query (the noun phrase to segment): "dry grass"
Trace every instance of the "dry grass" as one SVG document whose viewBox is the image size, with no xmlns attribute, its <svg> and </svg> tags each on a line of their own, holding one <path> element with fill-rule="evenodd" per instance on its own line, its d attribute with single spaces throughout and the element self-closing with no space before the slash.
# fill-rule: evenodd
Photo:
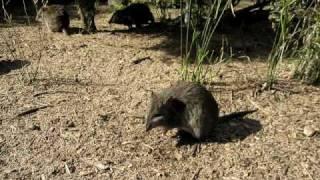
<svg viewBox="0 0 320 180">
<path fill-rule="evenodd" d="M 260 62 L 235 62 L 227 64 L 221 64 L 220 79 L 213 79 L 214 84 L 208 84 L 224 113 L 260 107 L 259 111 L 243 122 L 234 122 L 218 129 L 213 140 L 203 144 L 200 153 L 192 157 L 192 146 L 186 145 L 177 149 L 173 131 L 164 137 L 159 129 L 147 134 L 142 120 L 148 103 L 149 90 L 158 91 L 178 79 L 179 58 L 160 50 L 155 50 L 151 47 L 164 42 L 167 37 L 162 34 L 111 33 L 104 14 L 97 18 L 98 29 L 107 31 L 85 36 L 76 34 L 69 36 L 57 34 L 49 35 L 49 44 L 39 65 L 29 59 L 31 65 L 22 69 L 40 66 L 37 81 L 28 86 L 18 82 L 16 77 L 23 69 L 14 70 L 9 73 L 0 75 L 0 179 L 161 179 L 272 179 L 317 179 L 320 175 L 320 147 L 319 134 L 312 137 L 303 136 L 303 127 L 310 126 L 320 129 L 320 89 L 303 85 L 286 79 L 289 70 L 282 68 L 278 90 L 263 92 L 253 96 L 258 83 L 263 81 L 268 64 Z M 32 42 L 38 31 L 35 27 L 15 27 L 15 30 L 25 34 L 21 40 L 27 43 Z M 18 118 L 17 115 L 30 109 L 50 105 L 51 106 Z M 143 57 L 151 58 L 136 64 L 131 62 Z M 79 27 L 80 21 L 73 20 L 71 25 Z M 0 28 L 0 33 L 5 32 L 7 28 Z M 4 55 L 0 49 L 2 60 Z M 123 28 L 117 26 L 111 28 Z"/>
</svg>

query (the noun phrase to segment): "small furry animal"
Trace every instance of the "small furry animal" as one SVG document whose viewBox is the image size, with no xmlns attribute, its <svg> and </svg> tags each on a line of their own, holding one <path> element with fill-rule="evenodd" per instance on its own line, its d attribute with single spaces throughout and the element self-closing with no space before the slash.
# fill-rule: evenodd
<svg viewBox="0 0 320 180">
<path fill-rule="evenodd" d="M 110 25 L 111 23 L 127 25 L 129 29 L 132 29 L 132 25 L 134 25 L 138 28 L 142 26 L 140 25 L 154 23 L 154 18 L 148 6 L 144 4 L 140 3 L 132 3 L 127 7 L 123 9 L 119 10 L 114 13 L 109 21 Z"/>
<path fill-rule="evenodd" d="M 69 16 L 65 9 L 63 5 L 48 5 L 50 6 L 45 6 L 41 8 L 38 14 L 37 19 L 39 20 L 41 19 L 47 27 L 49 32 L 63 32 L 67 34 L 68 34 L 70 22 Z"/>
<path fill-rule="evenodd" d="M 216 124 L 220 122 L 220 120 L 224 120 L 232 118 L 241 117 L 245 116 L 245 115 L 256 111 L 257 110 L 249 111 L 244 111 L 230 114 L 219 118 L 219 110 L 217 102 L 209 91 L 203 86 L 199 84 L 190 82 L 179 81 L 170 88 L 164 89 L 160 94 L 152 93 L 151 103 L 146 118 L 146 131 L 149 131 L 154 128 L 158 127 L 162 127 L 168 130 L 175 128 L 191 134 L 195 139 L 202 140 L 210 136 Z"/>
</svg>

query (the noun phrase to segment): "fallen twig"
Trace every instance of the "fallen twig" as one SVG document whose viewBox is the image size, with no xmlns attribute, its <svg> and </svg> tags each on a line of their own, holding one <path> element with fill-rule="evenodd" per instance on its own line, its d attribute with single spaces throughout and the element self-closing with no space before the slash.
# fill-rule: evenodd
<svg viewBox="0 0 320 180">
<path fill-rule="evenodd" d="M 68 163 L 65 163 L 65 167 L 66 173 L 70 175 L 71 173 L 69 168 L 67 164 Z"/>
<path fill-rule="evenodd" d="M 86 176 L 90 175 L 94 173 L 93 171 L 80 171 L 79 175 L 82 176 Z"/>
<path fill-rule="evenodd" d="M 147 144 L 143 143 L 141 143 L 142 145 L 152 150 L 153 150 L 155 149 L 151 146 Z"/>
<path fill-rule="evenodd" d="M 292 90 L 279 87 L 273 87 L 271 88 L 277 91 L 284 92 L 289 92 L 291 94 L 299 94 L 299 92 Z"/>
<path fill-rule="evenodd" d="M 137 59 L 132 62 L 134 64 L 138 64 L 146 60 L 152 60 L 150 57 L 151 56 L 146 57 Z"/>
<path fill-rule="evenodd" d="M 20 117 L 33 113 L 37 112 L 39 110 L 44 109 L 50 107 L 54 107 L 51 105 L 46 105 L 44 106 L 38 107 L 30 109 L 18 114 L 16 117 Z"/>
<path fill-rule="evenodd" d="M 195 180 L 199 178 L 200 170 L 201 172 L 202 168 L 198 168 L 198 169 L 195 173 L 192 178 L 192 180 Z"/>
<path fill-rule="evenodd" d="M 314 180 L 314 179 L 310 173 L 305 166 L 301 163 L 301 166 L 306 174 L 307 174 L 310 180 Z"/>
<path fill-rule="evenodd" d="M 137 119 L 145 119 L 145 117 L 144 116 L 134 115 L 129 115 L 128 117 L 136 118 Z"/>
<path fill-rule="evenodd" d="M 251 104 L 255 106 L 258 110 L 263 112 L 264 114 L 269 116 L 271 113 L 267 111 L 261 106 L 257 103 L 253 101 L 250 97 L 247 96 L 247 98 L 250 102 Z"/>
<path fill-rule="evenodd" d="M 95 162 L 91 160 L 85 159 L 80 159 L 87 164 L 95 167 L 99 169 L 100 170 L 105 170 L 110 169 L 110 167 L 105 165 L 100 162 Z"/>
<path fill-rule="evenodd" d="M 67 91 L 43 91 L 45 92 L 40 92 L 33 95 L 33 97 L 37 97 L 42 95 L 49 94 L 64 93 L 68 93 L 72 94 L 70 93 L 75 94 L 75 92 Z"/>
</svg>

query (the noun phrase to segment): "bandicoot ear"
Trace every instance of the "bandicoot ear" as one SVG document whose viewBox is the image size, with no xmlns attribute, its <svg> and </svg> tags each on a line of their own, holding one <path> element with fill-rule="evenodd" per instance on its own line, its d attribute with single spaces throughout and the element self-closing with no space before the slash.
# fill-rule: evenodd
<svg viewBox="0 0 320 180">
<path fill-rule="evenodd" d="M 169 107 L 176 112 L 180 113 L 184 111 L 186 107 L 186 104 L 180 100 L 176 98 L 171 97 L 167 100 L 166 105 L 167 106 Z"/>
</svg>

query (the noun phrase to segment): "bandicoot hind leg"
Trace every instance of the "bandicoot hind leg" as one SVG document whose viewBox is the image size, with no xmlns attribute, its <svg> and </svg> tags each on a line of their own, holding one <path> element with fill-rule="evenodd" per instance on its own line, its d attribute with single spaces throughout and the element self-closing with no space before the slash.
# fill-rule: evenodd
<svg viewBox="0 0 320 180">
<path fill-rule="evenodd" d="M 199 153 L 201 152 L 201 141 L 198 141 L 200 142 L 193 145 L 192 156 L 194 157 Z"/>
</svg>

